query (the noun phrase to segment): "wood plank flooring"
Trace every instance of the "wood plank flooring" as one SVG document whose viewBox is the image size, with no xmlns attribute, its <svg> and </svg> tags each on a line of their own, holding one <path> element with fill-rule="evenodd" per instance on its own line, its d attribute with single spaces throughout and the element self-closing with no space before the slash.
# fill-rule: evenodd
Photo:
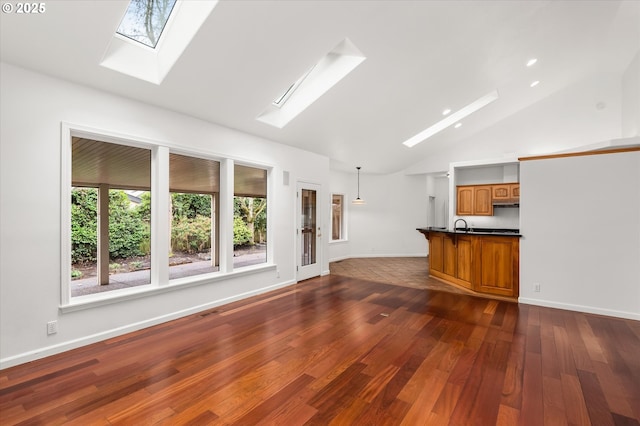
<svg viewBox="0 0 640 426">
<path fill-rule="evenodd" d="M 0 424 L 142 425 L 146 424 L 195 425 L 533 425 L 640 425 L 640 322 L 550 309 L 439 291 L 410 288 L 336 275 L 330 275 L 48 358 L 0 371 Z"/>
</svg>

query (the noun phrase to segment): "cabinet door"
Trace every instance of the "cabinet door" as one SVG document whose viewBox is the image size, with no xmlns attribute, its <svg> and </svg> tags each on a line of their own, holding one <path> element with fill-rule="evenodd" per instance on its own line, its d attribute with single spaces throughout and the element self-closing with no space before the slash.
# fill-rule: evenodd
<svg viewBox="0 0 640 426">
<path fill-rule="evenodd" d="M 443 272 L 448 275 L 454 277 L 456 276 L 457 255 L 456 250 L 455 240 L 456 236 L 447 235 L 444 239 L 443 246 L 444 247 L 443 254 L 444 252 L 443 261 Z"/>
<path fill-rule="evenodd" d="M 456 278 L 467 283 L 467 287 L 471 289 L 472 275 L 472 239 L 469 237 L 463 237 L 459 236 L 457 240 L 456 255 L 457 253 Z"/>
<path fill-rule="evenodd" d="M 484 215 L 489 216 L 493 215 L 492 192 L 492 188 L 489 184 L 485 186 L 477 186 L 473 187 L 473 203 L 474 207 L 473 211 L 473 215 Z"/>
<path fill-rule="evenodd" d="M 456 215 L 473 215 L 474 191 L 474 187 L 470 186 L 457 186 L 457 198 Z"/>
<path fill-rule="evenodd" d="M 475 290 L 480 292 L 499 295 L 510 296 L 517 296 L 519 291 L 519 242 L 518 238 L 503 237 L 481 237 L 479 241 L 480 245 L 479 249 L 476 253 L 476 268 Z"/>
<path fill-rule="evenodd" d="M 430 270 L 441 272 L 443 271 L 443 246 L 444 234 L 438 233 L 431 233 L 429 241 L 429 266 Z"/>
<path fill-rule="evenodd" d="M 498 200 L 500 201 L 505 200 L 509 200 L 511 197 L 511 186 L 508 184 L 502 184 L 500 185 L 492 185 L 492 196 L 493 200 Z"/>
<path fill-rule="evenodd" d="M 519 200 L 520 196 L 520 184 L 511 184 L 510 187 L 511 197 L 515 200 Z"/>
</svg>

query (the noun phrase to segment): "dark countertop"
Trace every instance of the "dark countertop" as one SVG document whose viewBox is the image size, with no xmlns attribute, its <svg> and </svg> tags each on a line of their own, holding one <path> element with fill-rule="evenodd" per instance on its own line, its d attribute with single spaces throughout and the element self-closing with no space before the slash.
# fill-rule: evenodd
<svg viewBox="0 0 640 426">
<path fill-rule="evenodd" d="M 422 233 L 434 232 L 438 232 L 450 234 L 467 235 L 484 235 L 488 236 L 511 237 L 522 237 L 518 229 L 509 229 L 499 228 L 495 229 L 491 228 L 470 228 L 467 230 L 457 228 L 455 232 L 446 228 L 430 227 L 425 228 L 417 228 L 415 229 Z"/>
</svg>

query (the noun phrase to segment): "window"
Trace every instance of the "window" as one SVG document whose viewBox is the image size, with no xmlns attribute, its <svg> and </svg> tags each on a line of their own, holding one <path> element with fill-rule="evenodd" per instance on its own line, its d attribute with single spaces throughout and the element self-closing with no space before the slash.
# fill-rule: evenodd
<svg viewBox="0 0 640 426">
<path fill-rule="evenodd" d="M 267 253 L 266 249 L 267 239 L 267 170 L 236 164 L 234 168 L 234 210 L 233 239 L 234 253 L 233 264 L 234 268 L 267 262 Z"/>
<path fill-rule="evenodd" d="M 151 216 L 151 151 L 147 149 L 74 137 L 72 142 L 71 217 L 71 297 L 142 285 L 150 284 Z"/>
<path fill-rule="evenodd" d="M 170 172 L 170 200 L 171 206 L 170 231 L 169 278 L 172 279 L 209 273 L 218 271 L 219 259 L 218 251 L 217 218 L 216 213 L 219 207 L 220 162 L 216 161 L 171 153 L 169 158 Z"/>
<path fill-rule="evenodd" d="M 346 239 L 344 229 L 344 194 L 332 194 L 332 204 L 331 202 L 332 210 L 331 214 L 332 228 L 332 241 L 342 240 Z"/>
<path fill-rule="evenodd" d="M 124 16 L 116 32 L 121 35 L 141 43 L 151 48 L 155 48 L 160 38 L 176 2 L 176 0 L 131 0 Z"/>
<path fill-rule="evenodd" d="M 267 261 L 267 190 L 268 168 L 237 164 L 221 157 L 213 158 L 205 152 L 192 152 L 155 143 L 125 139 L 119 134 L 98 134 L 90 129 L 73 129 L 63 123 L 62 166 L 63 196 L 65 200 L 61 207 L 62 238 L 61 301 L 63 311 L 71 311 L 109 303 L 116 299 L 126 299 L 185 285 L 213 284 L 235 273 L 238 267 L 242 275 L 277 267 Z M 233 236 L 227 226 L 222 233 L 220 223 L 230 223 L 231 205 L 235 207 Z M 227 165 L 233 168 L 233 177 L 228 175 Z M 256 267 L 243 270 L 248 264 Z M 221 173 L 223 162 L 225 173 Z"/>
</svg>

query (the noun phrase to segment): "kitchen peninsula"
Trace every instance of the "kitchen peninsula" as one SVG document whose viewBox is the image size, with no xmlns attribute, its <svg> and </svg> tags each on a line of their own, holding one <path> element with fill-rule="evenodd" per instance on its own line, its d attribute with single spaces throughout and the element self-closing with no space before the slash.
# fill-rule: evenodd
<svg viewBox="0 0 640 426">
<path fill-rule="evenodd" d="M 478 293 L 496 295 L 517 298 L 519 291 L 519 240 L 521 236 L 517 230 L 503 229 L 487 229 L 461 230 L 450 231 L 443 228 L 428 228 L 417 228 L 429 242 L 429 275 L 448 283 L 463 287 Z"/>
</svg>

